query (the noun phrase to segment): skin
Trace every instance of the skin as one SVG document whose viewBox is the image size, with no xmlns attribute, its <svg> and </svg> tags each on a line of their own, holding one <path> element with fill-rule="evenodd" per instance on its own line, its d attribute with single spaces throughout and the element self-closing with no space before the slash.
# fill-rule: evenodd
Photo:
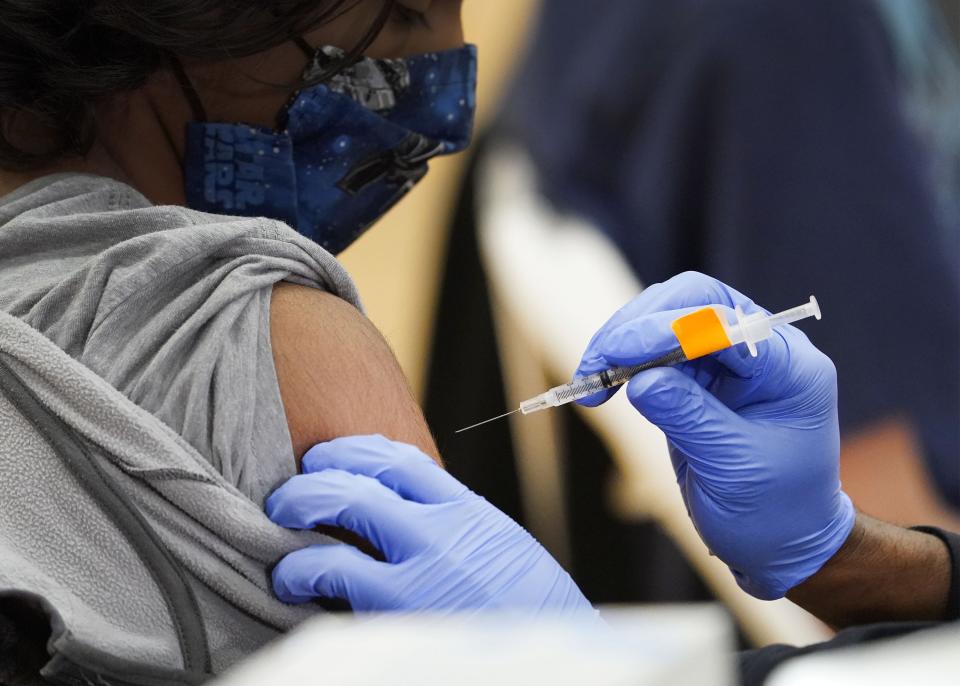
<svg viewBox="0 0 960 686">
<path fill-rule="evenodd" d="M 86 157 L 62 160 L 59 164 L 25 174 L 0 171 L 0 195 L 9 193 L 28 181 L 54 172 L 75 171 L 113 177 L 138 189 L 155 204 L 185 204 L 181 161 L 184 153 L 185 124 L 194 117 L 176 79 L 164 70 L 154 75 L 144 88 L 104 103 L 98 111 L 99 132 L 97 143 Z M 894 419 L 867 426 L 856 435 L 844 437 L 841 465 L 844 486 L 860 508 L 874 516 L 901 524 L 929 523 L 960 531 L 960 514 L 943 503 L 929 479 L 911 427 L 902 420 Z M 295 82 L 305 63 L 303 52 L 289 41 L 269 51 L 248 57 L 203 64 L 186 64 L 186 69 L 212 121 L 242 121 L 270 127 L 291 93 L 287 90 L 269 87 L 266 83 Z M 460 14 L 462 0 L 402 0 L 399 5 L 423 15 L 423 20 L 397 15 L 389 23 L 366 53 L 375 57 L 393 57 L 460 46 L 464 42 Z M 311 45 L 330 44 L 348 48 L 360 40 L 379 12 L 382 0 L 361 0 L 350 12 L 304 36 Z"/>
<path fill-rule="evenodd" d="M 274 289 L 271 325 L 275 363 L 295 453 L 298 458 L 313 444 L 343 435 L 376 433 L 416 445 L 439 461 L 436 447 L 392 353 L 382 337 L 359 312 L 331 295 L 283 283 Z M 860 516 L 847 543 L 816 575 L 791 591 L 788 597 L 835 626 L 885 619 L 937 619 L 946 617 L 950 562 L 946 547 L 936 538 Z M 27 173 L 0 172 L 0 194 L 8 193 L 34 178 L 57 172 L 73 171 L 107 176 L 128 183 L 156 204 L 184 204 L 182 166 L 185 125 L 193 115 L 174 77 L 161 70 L 136 92 L 119 95 L 98 107 L 98 137 L 89 154 Z M 302 52 L 289 42 L 256 56 L 213 63 L 184 65 L 212 121 L 243 121 L 270 127 L 291 91 L 264 86 L 263 82 L 282 83 L 295 81 L 306 63 Z M 460 46 L 463 42 L 460 9 L 462 0 L 400 0 L 401 5 L 424 16 L 421 22 L 395 16 L 366 53 L 372 57 L 393 57 Z M 381 0 L 361 0 L 348 13 L 304 36 L 311 45 L 331 44 L 349 48 L 360 40 L 379 10 Z"/>
<path fill-rule="evenodd" d="M 380 433 L 393 440 L 415 445 L 440 463 L 440 457 L 419 406 L 409 389 L 406 379 L 393 353 L 377 329 L 351 305 L 331 294 L 291 284 L 279 284 L 273 290 L 271 324 L 273 355 L 295 454 L 299 460 L 312 445 L 342 436 Z"/>
<path fill-rule="evenodd" d="M 295 455 L 298 460 L 311 445 L 340 436 L 377 433 L 415 445 L 439 462 L 440 458 L 429 429 L 390 348 L 372 324 L 355 308 L 331 295 L 293 284 L 279 284 L 274 288 L 270 323 L 275 365 Z M 157 205 L 185 205 L 183 170 L 186 124 L 195 118 L 181 87 L 172 73 L 163 69 L 150 77 L 142 89 L 119 95 L 97 107 L 98 137 L 88 154 L 26 173 L 0 171 L 0 196 L 36 178 L 59 172 L 80 172 L 110 177 L 132 186 Z M 208 63 L 184 62 L 184 67 L 203 104 L 209 121 L 243 122 L 271 127 L 295 88 L 280 88 L 265 84 L 296 83 L 308 61 L 301 50 L 290 41 L 257 55 Z M 462 0 L 397 0 L 398 8 L 366 52 L 369 57 L 397 57 L 463 46 L 461 15 Z M 331 45 L 349 49 L 361 42 L 381 12 L 383 0 L 358 0 L 334 20 L 302 36 L 312 46 Z M 369 544 L 344 532 L 327 531 L 370 552 Z"/>
<path fill-rule="evenodd" d="M 274 290 L 271 324 L 275 364 L 297 459 L 313 444 L 341 435 L 375 432 L 413 444 L 439 460 L 437 449 L 393 355 L 379 333 L 359 312 L 336 298 L 298 285 L 280 284 Z M 155 204 L 185 205 L 182 161 L 184 156 L 186 125 L 194 115 L 175 76 L 166 70 L 154 74 L 140 90 L 119 95 L 98 107 L 98 138 L 86 157 L 65 159 L 54 165 L 22 174 L 0 171 L 0 195 L 12 191 L 27 181 L 53 173 L 71 171 L 108 176 L 133 186 Z M 296 83 L 308 61 L 299 47 L 290 41 L 257 55 L 208 63 L 185 63 L 185 69 L 212 121 L 239 121 L 271 127 L 294 90 L 265 84 Z M 398 0 L 397 9 L 365 53 L 372 57 L 396 57 L 463 46 L 460 0 Z M 311 46 L 334 45 L 349 50 L 363 39 L 383 9 L 383 0 L 358 0 L 333 20 L 302 36 Z M 331 395 L 330 388 L 352 390 Z"/>
<path fill-rule="evenodd" d="M 168 70 L 160 70 L 139 90 L 119 95 L 97 106 L 98 137 L 92 149 L 83 158 L 68 158 L 46 168 L 23 173 L 0 172 L 0 194 L 6 194 L 33 179 L 53 173 L 70 171 L 108 176 L 133 186 L 155 204 L 185 205 L 182 164 L 185 147 L 185 126 L 194 116 L 178 82 Z M 253 56 L 208 63 L 186 63 L 185 68 L 203 103 L 210 121 L 238 121 L 271 127 L 293 90 L 264 84 L 296 83 L 307 61 L 302 51 L 290 41 Z M 463 34 L 460 13 L 462 0 L 398 0 L 398 9 L 365 54 L 372 57 L 396 57 L 463 46 Z M 358 44 L 374 22 L 383 5 L 381 0 L 359 0 L 346 13 L 302 36 L 311 46 L 332 45 L 348 49 Z"/>
<path fill-rule="evenodd" d="M 825 622 L 837 628 L 882 621 L 938 621 L 950 618 L 948 603 L 951 559 L 947 547 L 934 536 L 906 529 L 868 515 L 874 515 L 903 526 L 929 525 L 960 532 L 960 518 L 937 494 L 923 465 L 922 453 L 914 431 L 907 420 L 894 418 L 873 425 L 845 439 L 841 448 L 841 478 L 845 490 L 860 510 L 855 527 L 844 545 L 818 573 L 789 592 L 787 597 Z"/>
<path fill-rule="evenodd" d="M 950 561 L 949 551 L 942 541 L 931 535 L 906 529 L 874 519 L 860 513 L 854 528 L 844 545 L 814 576 L 788 592 L 787 597 L 825 622 L 837 628 L 879 621 L 939 621 L 949 619 Z"/>
<path fill-rule="evenodd" d="M 351 305 L 331 294 L 292 284 L 278 284 L 273 291 L 271 309 L 272 348 L 279 386 L 290 432 L 294 454 L 299 462 L 309 447 L 341 436 L 379 434 L 391 439 L 414 445 L 442 465 L 439 453 L 422 412 L 392 351 L 377 329 Z M 383 558 L 372 544 L 353 532 L 321 525 L 317 530 L 357 547 L 377 559 Z"/>
</svg>

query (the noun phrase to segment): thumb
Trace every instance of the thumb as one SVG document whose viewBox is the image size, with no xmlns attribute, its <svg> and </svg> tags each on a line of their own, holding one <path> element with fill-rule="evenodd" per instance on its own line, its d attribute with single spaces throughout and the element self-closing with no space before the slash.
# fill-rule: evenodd
<svg viewBox="0 0 960 686">
<path fill-rule="evenodd" d="M 298 604 L 318 598 L 339 598 L 348 601 L 355 611 L 365 609 L 373 599 L 392 586 L 388 577 L 390 565 L 375 560 L 347 544 L 326 544 L 310 546 L 290 553 L 279 562 L 272 572 L 274 591 L 278 598 L 285 603 Z"/>
<path fill-rule="evenodd" d="M 742 427 L 744 420 L 691 378 L 676 368 L 666 367 L 648 370 L 638 374 L 627 384 L 627 394 L 630 401 L 641 414 L 664 432 L 669 440 L 686 455 L 691 467 L 696 471 L 720 461 L 732 452 L 742 455 L 747 448 Z M 731 446 L 738 449 L 731 452 Z"/>
</svg>

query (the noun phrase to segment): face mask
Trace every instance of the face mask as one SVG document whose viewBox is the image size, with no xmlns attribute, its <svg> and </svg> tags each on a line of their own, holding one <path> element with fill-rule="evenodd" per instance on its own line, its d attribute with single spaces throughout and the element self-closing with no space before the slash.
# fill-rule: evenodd
<svg viewBox="0 0 960 686">
<path fill-rule="evenodd" d="M 335 255 L 347 247 L 426 175 L 430 158 L 463 150 L 470 141 L 475 110 L 476 48 L 470 44 L 462 48 L 392 60 L 362 59 L 320 84 L 298 91 L 281 115 L 278 131 L 242 124 L 194 122 L 188 125 L 185 173 L 187 204 L 194 209 L 220 214 L 271 217 L 285 222 Z M 307 83 L 314 81 L 344 55 L 339 49 L 327 47 L 319 49 L 302 77 Z"/>
</svg>

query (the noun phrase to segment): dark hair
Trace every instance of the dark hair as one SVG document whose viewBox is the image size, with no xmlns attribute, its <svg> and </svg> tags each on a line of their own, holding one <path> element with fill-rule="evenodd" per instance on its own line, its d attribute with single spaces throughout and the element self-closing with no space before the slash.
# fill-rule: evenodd
<svg viewBox="0 0 960 686">
<path fill-rule="evenodd" d="M 140 88 L 150 75 L 176 58 L 211 60 L 250 55 L 272 48 L 336 17 L 354 7 L 359 0 L 0 0 L 0 168 L 21 170 L 43 166 L 69 154 L 83 154 L 93 143 L 95 128 L 94 105 L 107 96 Z M 38 149 L 14 140 L 14 121 L 25 117 L 32 127 L 45 132 L 43 145 Z M 368 47 L 383 24 L 394 0 L 384 0 L 384 10 L 369 34 L 347 57 L 352 60 Z"/>
</svg>

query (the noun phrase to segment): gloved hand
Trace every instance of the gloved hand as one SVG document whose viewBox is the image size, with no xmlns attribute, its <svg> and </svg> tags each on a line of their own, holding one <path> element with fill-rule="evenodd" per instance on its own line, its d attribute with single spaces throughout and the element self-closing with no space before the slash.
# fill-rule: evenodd
<svg viewBox="0 0 960 686">
<path fill-rule="evenodd" d="M 384 555 L 385 562 L 378 561 L 348 545 L 317 545 L 294 552 L 283 558 L 273 571 L 274 590 L 282 601 L 299 604 L 319 596 L 346 599 L 355 611 L 423 610 L 446 611 L 494 608 L 552 612 L 560 614 L 595 612 L 570 577 L 531 535 L 484 499 L 473 493 L 414 446 L 393 442 L 381 436 L 342 437 L 313 447 L 303 459 L 303 474 L 292 477 L 267 499 L 266 510 L 273 522 L 289 528 L 309 529 L 322 524 L 348 529 L 368 540 Z"/>
<path fill-rule="evenodd" d="M 771 338 L 758 344 L 758 358 L 751 357 L 742 345 L 672 368 L 659 368 L 638 373 L 625 387 L 630 401 L 638 411 L 666 434 L 677 479 L 689 514 L 708 548 L 729 566 L 741 588 L 760 599 L 776 599 L 818 571 L 844 543 L 854 524 L 855 510 L 840 486 L 836 375 L 834 364 L 797 329 L 791 326 L 777 329 Z M 727 306 L 729 322 L 733 320 L 732 308 L 739 304 L 748 314 L 759 310 L 751 300 L 713 278 L 692 271 L 650 287 L 618 312 L 593 336 L 575 376 L 585 376 L 613 366 L 641 364 L 679 346 L 670 326 L 675 319 L 709 303 Z M 580 401 L 589 407 L 604 402 L 617 391 L 609 390 Z"/>
</svg>

